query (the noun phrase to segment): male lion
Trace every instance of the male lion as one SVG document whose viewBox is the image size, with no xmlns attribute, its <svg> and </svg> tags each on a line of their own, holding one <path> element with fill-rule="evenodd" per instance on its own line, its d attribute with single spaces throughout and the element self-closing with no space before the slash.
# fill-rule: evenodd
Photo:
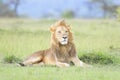
<svg viewBox="0 0 120 80">
<path fill-rule="evenodd" d="M 51 35 L 51 46 L 50 48 L 46 50 L 40 51 L 34 53 L 30 56 L 24 61 L 21 63 L 19 64 L 22 66 L 35 64 L 50 65 L 55 65 L 59 67 L 67 67 L 71 65 L 68 63 L 73 62 L 75 66 L 79 66 L 84 67 L 88 66 L 88 65 L 79 60 L 78 55 L 77 57 L 75 46 L 73 42 L 73 38 L 70 26 L 66 24 L 64 20 L 60 20 L 50 27 Z"/>
</svg>

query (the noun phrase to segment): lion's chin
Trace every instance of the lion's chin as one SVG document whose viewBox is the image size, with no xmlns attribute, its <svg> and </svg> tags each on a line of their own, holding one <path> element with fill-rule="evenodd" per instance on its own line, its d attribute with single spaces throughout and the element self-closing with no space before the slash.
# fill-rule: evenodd
<svg viewBox="0 0 120 80">
<path fill-rule="evenodd" d="M 61 45 L 65 45 L 69 43 L 68 42 L 64 41 L 59 43 L 61 43 Z"/>
</svg>

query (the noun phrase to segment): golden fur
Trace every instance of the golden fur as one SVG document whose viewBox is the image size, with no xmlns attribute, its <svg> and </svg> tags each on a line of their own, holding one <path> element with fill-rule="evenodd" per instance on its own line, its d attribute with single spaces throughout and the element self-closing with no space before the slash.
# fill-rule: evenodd
<svg viewBox="0 0 120 80">
<path fill-rule="evenodd" d="M 74 65 L 83 67 L 87 66 L 86 64 L 79 60 L 78 55 L 77 57 L 75 46 L 73 42 L 73 38 L 70 26 L 66 24 L 64 20 L 61 20 L 57 22 L 50 27 L 51 35 L 51 47 L 49 49 L 41 51 L 36 52 L 29 56 L 26 60 L 19 64 L 23 66 L 26 65 L 31 65 L 35 64 L 46 65 L 55 65 L 59 67 L 65 67 L 70 66 L 69 63 L 72 62 L 74 63 Z"/>
</svg>

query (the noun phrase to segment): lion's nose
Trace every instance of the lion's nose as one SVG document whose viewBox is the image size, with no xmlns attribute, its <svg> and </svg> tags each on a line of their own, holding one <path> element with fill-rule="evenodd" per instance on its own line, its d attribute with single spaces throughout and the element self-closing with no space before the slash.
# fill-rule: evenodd
<svg viewBox="0 0 120 80">
<path fill-rule="evenodd" d="M 66 39 L 68 37 L 63 37 L 63 39 Z"/>
</svg>

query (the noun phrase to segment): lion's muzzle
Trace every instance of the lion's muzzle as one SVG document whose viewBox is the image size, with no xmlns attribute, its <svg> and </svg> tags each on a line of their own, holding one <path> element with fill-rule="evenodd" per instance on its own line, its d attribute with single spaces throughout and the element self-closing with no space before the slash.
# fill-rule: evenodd
<svg viewBox="0 0 120 80">
<path fill-rule="evenodd" d="M 61 41 L 59 42 L 63 45 L 66 45 L 68 42 L 68 37 L 62 37 Z"/>
</svg>

